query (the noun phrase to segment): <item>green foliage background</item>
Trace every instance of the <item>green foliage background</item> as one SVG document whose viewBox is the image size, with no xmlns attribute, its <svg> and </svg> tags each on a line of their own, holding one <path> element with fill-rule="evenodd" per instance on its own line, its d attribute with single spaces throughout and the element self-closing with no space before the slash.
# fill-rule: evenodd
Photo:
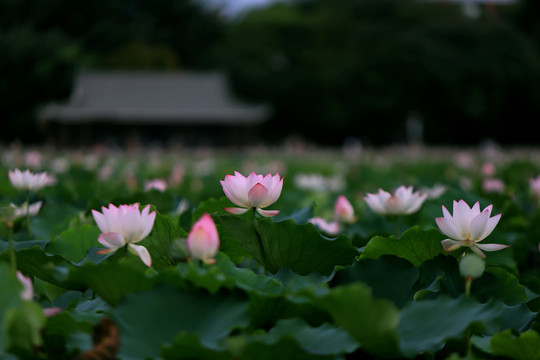
<svg viewBox="0 0 540 360">
<path fill-rule="evenodd" d="M 268 103 L 275 109 L 264 130 L 268 141 L 279 141 L 284 131 L 327 144 L 340 144 L 348 134 L 360 137 L 365 143 L 382 144 L 406 140 L 405 121 L 411 114 L 419 114 L 424 121 L 426 142 L 436 144 L 473 144 L 488 138 L 510 144 L 535 142 L 534 133 L 521 130 L 538 120 L 540 113 L 540 31 L 537 19 L 538 3 L 533 0 L 518 0 L 511 6 L 498 6 L 495 14 L 486 7 L 478 18 L 467 18 L 458 4 L 404 0 L 299 0 L 279 3 L 230 19 L 194 0 L 161 0 L 157 1 L 123 0 L 76 3 L 65 0 L 0 0 L 0 110 L 2 122 L 1 140 L 43 141 L 40 128 L 35 126 L 35 110 L 48 101 L 65 99 L 69 95 L 75 73 L 82 69 L 223 70 L 229 77 L 231 87 L 239 97 Z"/>
</svg>

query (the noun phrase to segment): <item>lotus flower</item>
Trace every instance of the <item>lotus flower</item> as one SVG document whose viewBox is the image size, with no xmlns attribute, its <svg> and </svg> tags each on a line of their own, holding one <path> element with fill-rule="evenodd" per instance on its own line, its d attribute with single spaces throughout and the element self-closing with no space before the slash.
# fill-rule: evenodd
<svg viewBox="0 0 540 360">
<path fill-rule="evenodd" d="M 121 205 L 117 207 L 110 203 L 109 208 L 102 207 L 102 213 L 92 209 L 94 219 L 102 233 L 97 240 L 108 249 L 99 250 L 97 253 L 102 254 L 110 254 L 127 245 L 128 250 L 139 257 L 147 266 L 151 267 L 151 258 L 147 249 L 143 246 L 134 244 L 142 240 L 148 236 L 152 229 L 156 215 L 155 211 L 149 214 L 150 205 L 147 205 L 141 212 L 139 209 L 139 203 L 131 205 Z"/>
<path fill-rule="evenodd" d="M 23 289 L 20 294 L 20 297 L 24 300 L 30 301 L 33 300 L 33 293 L 34 295 L 32 280 L 29 278 L 25 276 L 19 271 L 17 269 L 16 274 L 16 275 L 19 281 L 23 286 Z"/>
<path fill-rule="evenodd" d="M 540 197 L 540 176 L 537 176 L 539 177 L 529 179 L 529 183 L 532 194 L 536 197 Z"/>
<path fill-rule="evenodd" d="M 8 173 L 11 184 L 16 188 L 22 190 L 37 191 L 46 186 L 50 185 L 55 182 L 55 178 L 48 176 L 47 172 L 37 173 L 32 173 L 28 169 L 23 172 L 18 169 L 10 170 Z"/>
<path fill-rule="evenodd" d="M 313 217 L 307 221 L 313 224 L 321 231 L 329 235 L 336 235 L 339 233 L 340 229 L 339 223 L 338 223 L 334 221 L 328 222 L 324 219 L 320 217 Z"/>
<path fill-rule="evenodd" d="M 496 169 L 493 163 L 491 162 L 486 162 L 482 164 L 481 171 L 483 176 L 487 177 L 491 177 L 495 174 L 496 170 Z"/>
<path fill-rule="evenodd" d="M 10 203 L 9 207 L 4 207 L 0 208 L 0 214 L 3 219 L 9 222 L 13 222 L 20 218 L 27 216 L 34 216 L 38 214 L 40 210 L 42 205 L 42 201 L 38 201 L 38 202 L 31 204 L 29 209 L 26 202 L 19 207 L 12 203 Z"/>
<path fill-rule="evenodd" d="M 382 215 L 393 214 L 395 215 L 400 214 L 410 214 L 418 211 L 427 197 L 428 196 L 417 191 L 413 193 L 413 187 L 400 186 L 393 194 L 391 194 L 381 189 L 375 194 L 368 193 L 364 198 L 366 202 L 373 211 Z"/>
<path fill-rule="evenodd" d="M 14 214 L 15 218 L 20 218 L 26 216 L 28 212 L 29 217 L 30 216 L 35 216 L 38 214 L 40 210 L 42 205 L 42 201 L 39 201 L 32 204 L 28 207 L 28 204 L 26 202 L 22 205 L 19 207 L 17 207 L 12 203 L 9 205 L 14 208 Z"/>
<path fill-rule="evenodd" d="M 503 193 L 505 188 L 505 184 L 501 179 L 487 178 L 483 180 L 482 186 L 483 190 L 487 193 Z"/>
<path fill-rule="evenodd" d="M 212 217 L 208 213 L 204 213 L 202 216 L 193 226 L 187 237 L 187 248 L 193 258 L 201 260 L 206 263 L 209 264 L 215 263 L 215 259 L 213 259 L 217 252 L 220 244 L 218 232 Z"/>
<path fill-rule="evenodd" d="M 335 217 L 338 222 L 348 223 L 352 223 L 356 220 L 355 218 L 354 209 L 352 205 L 344 195 L 340 195 L 337 199 L 334 207 L 335 213 Z"/>
<path fill-rule="evenodd" d="M 23 289 L 20 294 L 21 299 L 27 301 L 32 301 L 34 297 L 34 289 L 33 284 L 31 279 L 25 276 L 19 271 L 17 269 L 16 275 L 19 282 L 23 285 Z M 42 309 L 43 313 L 45 317 L 49 317 L 54 315 L 62 311 L 62 308 L 56 307 L 46 308 Z"/>
<path fill-rule="evenodd" d="M 427 195 L 427 199 L 436 199 L 438 198 L 448 189 L 447 186 L 437 184 L 432 187 L 431 188 L 427 187 L 420 189 L 421 192 Z"/>
<path fill-rule="evenodd" d="M 144 186 L 144 190 L 147 191 L 153 190 L 153 189 L 158 191 L 163 192 L 167 189 L 167 184 L 165 180 L 164 179 L 156 178 L 158 179 L 154 179 L 146 181 Z"/>
<path fill-rule="evenodd" d="M 479 204 L 477 201 L 471 209 L 465 201 L 462 200 L 453 202 L 453 216 L 443 205 L 442 208 L 444 217 L 440 217 L 436 218 L 437 225 L 442 232 L 450 238 L 442 240 L 441 244 L 446 252 L 450 252 L 462 247 L 469 247 L 475 253 L 485 259 L 485 254 L 481 251 L 496 251 L 508 247 L 507 245 L 497 244 L 478 244 L 491 233 L 500 219 L 501 214 L 490 217 L 493 205 L 488 205 L 481 213 Z"/>
<path fill-rule="evenodd" d="M 242 214 L 246 212 L 251 208 L 255 208 L 259 214 L 266 217 L 273 216 L 279 213 L 279 210 L 262 210 L 266 207 L 277 201 L 281 193 L 283 183 L 283 179 L 277 174 L 273 176 L 270 173 L 263 177 L 252 172 L 247 178 L 236 171 L 234 176 L 230 175 L 226 175 L 224 180 L 220 181 L 224 192 L 231 202 L 240 207 L 225 208 L 226 211 L 233 214 Z"/>
</svg>

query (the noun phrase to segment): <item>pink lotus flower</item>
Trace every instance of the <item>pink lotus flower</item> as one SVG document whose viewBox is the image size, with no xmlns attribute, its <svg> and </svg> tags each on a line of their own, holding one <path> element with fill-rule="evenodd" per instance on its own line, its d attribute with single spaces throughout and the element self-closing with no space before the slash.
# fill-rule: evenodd
<svg viewBox="0 0 540 360">
<path fill-rule="evenodd" d="M 154 189 L 158 191 L 163 192 L 167 189 L 167 184 L 165 180 L 157 178 L 158 179 L 154 179 L 146 181 L 144 186 L 144 190 L 147 191 Z"/>
<path fill-rule="evenodd" d="M 220 243 L 216 226 L 212 218 L 208 213 L 204 213 L 202 216 L 193 226 L 187 237 L 187 248 L 193 258 L 201 260 L 208 264 L 216 263 L 214 257 L 218 251 Z"/>
<path fill-rule="evenodd" d="M 484 192 L 491 193 L 503 193 L 505 188 L 505 184 L 504 183 L 501 179 L 487 178 L 483 180 L 482 187 Z"/>
<path fill-rule="evenodd" d="M 20 283 L 23 285 L 23 289 L 21 293 L 20 292 L 20 296 L 23 300 L 32 301 L 33 299 L 33 284 L 30 278 L 27 277 L 23 275 L 20 271 L 16 271 L 16 275 Z"/>
<path fill-rule="evenodd" d="M 102 213 L 92 209 L 94 219 L 102 233 L 97 240 L 108 249 L 99 250 L 97 253 L 102 254 L 110 254 L 127 245 L 129 251 L 138 256 L 147 266 L 151 267 L 151 258 L 147 249 L 143 246 L 134 244 L 142 240 L 148 236 L 152 229 L 156 215 L 155 211 L 149 214 L 150 205 L 147 205 L 142 211 L 139 211 L 139 203 L 131 205 L 121 205 L 117 207 L 110 203 L 108 208 L 102 207 Z"/>
<path fill-rule="evenodd" d="M 400 186 L 393 194 L 391 194 L 381 189 L 375 194 L 368 193 L 364 198 L 366 202 L 373 211 L 382 215 L 393 214 L 411 214 L 419 210 L 421 206 L 427 197 L 428 196 L 417 191 L 413 193 L 413 187 Z"/>
<path fill-rule="evenodd" d="M 18 169 L 10 170 L 8 173 L 11 184 L 16 188 L 22 190 L 37 191 L 46 186 L 53 184 L 56 180 L 54 178 L 49 176 L 46 172 L 38 173 L 32 173 L 28 169 L 23 172 Z"/>
<path fill-rule="evenodd" d="M 538 197 L 540 197 L 540 176 L 539 176 L 535 178 L 530 178 L 529 181 L 530 188 L 533 196 Z"/>
<path fill-rule="evenodd" d="M 283 181 L 278 174 L 272 176 L 270 173 L 263 177 L 252 172 L 247 178 L 236 171 L 234 176 L 226 175 L 224 180 L 220 181 L 224 192 L 231 202 L 241 208 L 230 207 L 232 208 L 225 208 L 226 211 L 233 214 L 242 214 L 246 212 L 251 208 L 255 208 L 259 214 L 266 217 L 273 216 L 279 213 L 279 210 L 262 210 L 266 207 L 277 201 L 281 193 Z"/>
<path fill-rule="evenodd" d="M 443 205 L 442 208 L 444 217 L 440 217 L 436 218 L 437 225 L 442 232 L 450 238 L 442 240 L 441 244 L 446 252 L 450 252 L 462 247 L 468 247 L 475 253 L 485 259 L 485 254 L 481 251 L 496 251 L 508 247 L 507 245 L 497 244 L 478 244 L 491 233 L 500 219 L 501 214 L 490 217 L 493 205 L 488 205 L 481 213 L 479 204 L 477 201 L 471 209 L 465 201 L 462 200 L 453 202 L 453 216 Z"/>
<path fill-rule="evenodd" d="M 337 199 L 334 207 L 335 213 L 335 217 L 338 222 L 348 223 L 352 223 L 356 220 L 354 212 L 354 209 L 352 205 L 344 195 L 340 195 Z"/>
<path fill-rule="evenodd" d="M 482 164 L 482 166 L 481 171 L 483 176 L 488 177 L 490 177 L 494 175 L 496 171 L 494 164 L 491 162 L 486 162 Z"/>
<path fill-rule="evenodd" d="M 321 231 L 329 235 L 336 235 L 340 232 L 340 227 L 338 223 L 334 221 L 328 222 L 322 218 L 320 217 L 314 217 L 310 219 L 307 221 L 311 223 L 314 225 Z"/>
<path fill-rule="evenodd" d="M 23 285 L 23 289 L 20 294 L 21 299 L 28 301 L 32 301 L 34 297 L 34 289 L 33 284 L 31 279 L 23 275 L 20 271 L 16 271 L 16 275 L 19 282 Z M 46 308 L 42 310 L 45 317 L 49 317 L 54 315 L 62 311 L 62 308 L 54 307 L 50 308 Z"/>
</svg>

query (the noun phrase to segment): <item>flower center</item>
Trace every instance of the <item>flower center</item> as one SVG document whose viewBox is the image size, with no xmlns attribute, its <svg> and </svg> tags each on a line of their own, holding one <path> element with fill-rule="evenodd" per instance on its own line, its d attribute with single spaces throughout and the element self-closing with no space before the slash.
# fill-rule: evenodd
<svg viewBox="0 0 540 360">
<path fill-rule="evenodd" d="M 389 213 L 393 214 L 397 214 L 401 212 L 402 204 L 401 200 L 397 196 L 393 195 L 387 200 L 386 204 L 386 208 Z"/>
</svg>

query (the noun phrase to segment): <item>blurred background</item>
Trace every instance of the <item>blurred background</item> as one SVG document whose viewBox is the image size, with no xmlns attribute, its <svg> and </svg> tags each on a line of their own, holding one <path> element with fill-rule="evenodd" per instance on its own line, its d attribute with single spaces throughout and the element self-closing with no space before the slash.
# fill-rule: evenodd
<svg viewBox="0 0 540 360">
<path fill-rule="evenodd" d="M 0 142 L 74 146 L 113 139 L 122 142 L 127 134 L 138 141 L 186 141 L 186 137 L 215 144 L 258 142 L 277 144 L 296 139 L 323 145 L 341 145 L 348 142 L 376 145 L 419 143 L 430 145 L 471 145 L 489 141 L 511 145 L 537 145 L 540 137 L 532 130 L 540 118 L 540 2 L 536 0 L 291 0 L 287 1 L 253 0 L 118 0 L 96 1 L 41 0 L 0 0 Z"/>
</svg>

